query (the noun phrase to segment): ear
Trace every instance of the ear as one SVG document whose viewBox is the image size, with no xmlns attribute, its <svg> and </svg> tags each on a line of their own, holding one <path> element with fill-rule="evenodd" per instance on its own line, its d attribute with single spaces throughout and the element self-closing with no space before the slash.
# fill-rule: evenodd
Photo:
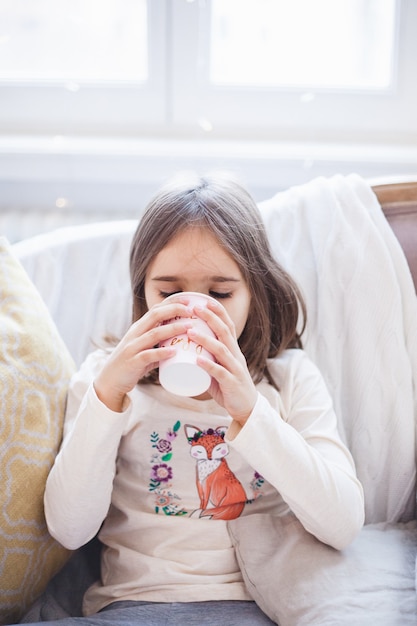
<svg viewBox="0 0 417 626">
<path fill-rule="evenodd" d="M 226 426 L 220 426 L 215 429 L 217 433 L 221 434 L 224 437 L 228 429 L 228 427 Z"/>
<path fill-rule="evenodd" d="M 195 436 L 201 433 L 200 429 L 194 426 L 188 424 L 184 424 L 184 429 L 187 439 L 190 444 L 194 440 Z"/>
</svg>

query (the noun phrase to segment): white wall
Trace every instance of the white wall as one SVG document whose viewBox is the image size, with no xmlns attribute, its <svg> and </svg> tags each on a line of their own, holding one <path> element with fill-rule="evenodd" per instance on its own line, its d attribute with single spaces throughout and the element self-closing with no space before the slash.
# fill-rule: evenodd
<svg viewBox="0 0 417 626">
<path fill-rule="evenodd" d="M 356 172 L 366 178 L 405 175 L 417 176 L 417 146 L 404 146 L 279 143 L 249 141 L 187 140 L 93 139 L 25 137 L 2 137 L 0 141 L 0 231 L 12 241 L 62 225 L 110 219 L 137 218 L 152 195 L 165 179 L 182 169 L 194 169 L 201 173 L 214 169 L 226 169 L 236 172 L 258 202 L 282 189 L 305 182 L 317 176 Z"/>
</svg>

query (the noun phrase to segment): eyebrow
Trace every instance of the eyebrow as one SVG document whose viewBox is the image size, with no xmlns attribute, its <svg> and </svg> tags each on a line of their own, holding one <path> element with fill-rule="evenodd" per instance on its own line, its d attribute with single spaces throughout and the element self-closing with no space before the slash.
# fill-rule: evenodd
<svg viewBox="0 0 417 626">
<path fill-rule="evenodd" d="M 241 281 L 241 279 L 233 277 L 219 276 L 209 276 L 209 281 L 217 283 L 221 283 L 234 282 L 236 283 Z M 156 276 L 151 279 L 152 281 L 159 282 L 176 282 L 182 279 L 180 277 L 172 276 Z"/>
</svg>

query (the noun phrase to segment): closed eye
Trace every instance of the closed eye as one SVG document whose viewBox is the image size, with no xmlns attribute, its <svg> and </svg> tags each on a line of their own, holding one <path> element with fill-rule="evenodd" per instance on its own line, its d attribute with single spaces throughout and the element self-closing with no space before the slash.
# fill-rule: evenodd
<svg viewBox="0 0 417 626">
<path fill-rule="evenodd" d="M 232 292 L 218 292 L 211 290 L 210 289 L 209 294 L 210 296 L 216 299 L 226 299 L 232 297 Z M 167 292 L 160 290 L 159 292 L 159 296 L 165 299 L 166 298 L 175 294 L 182 293 L 181 291 L 177 290 L 178 291 Z"/>
<path fill-rule="evenodd" d="M 180 293 L 182 292 L 178 290 L 179 291 L 175 291 L 169 292 L 159 291 L 159 296 L 163 298 L 166 298 L 175 294 Z"/>
<path fill-rule="evenodd" d="M 229 292 L 220 292 L 210 291 L 209 294 L 212 297 L 216 299 L 226 299 L 231 297 L 233 293 Z"/>
</svg>

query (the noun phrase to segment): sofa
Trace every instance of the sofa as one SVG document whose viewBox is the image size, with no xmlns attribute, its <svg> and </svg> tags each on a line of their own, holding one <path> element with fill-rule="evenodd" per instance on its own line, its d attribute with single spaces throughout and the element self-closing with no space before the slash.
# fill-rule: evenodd
<svg viewBox="0 0 417 626">
<path fill-rule="evenodd" d="M 259 204 L 275 255 L 295 277 L 306 297 L 308 312 L 305 349 L 322 371 L 332 395 L 342 436 L 353 454 L 365 493 L 366 525 L 355 541 L 343 553 L 331 549 L 307 534 L 294 519 L 279 520 L 252 516 L 230 523 L 230 532 L 248 589 L 265 612 L 280 626 L 366 625 L 374 622 L 382 626 L 417 624 L 416 562 L 417 546 L 416 495 L 417 345 L 417 182 L 369 182 L 354 174 L 317 179 L 281 192 Z M 0 247 L 0 325 L 3 339 L 1 360 L 2 405 L 0 480 L 5 487 L 1 496 L 0 565 L 0 624 L 7 624 L 49 620 L 81 613 L 83 592 L 99 575 L 100 544 L 97 538 L 70 555 L 48 535 L 42 509 L 43 486 L 61 441 L 66 389 L 70 376 L 108 332 L 120 337 L 129 325 L 131 310 L 128 263 L 129 245 L 137 222 L 126 220 L 65 228 L 10 245 L 3 240 Z"/>
</svg>

